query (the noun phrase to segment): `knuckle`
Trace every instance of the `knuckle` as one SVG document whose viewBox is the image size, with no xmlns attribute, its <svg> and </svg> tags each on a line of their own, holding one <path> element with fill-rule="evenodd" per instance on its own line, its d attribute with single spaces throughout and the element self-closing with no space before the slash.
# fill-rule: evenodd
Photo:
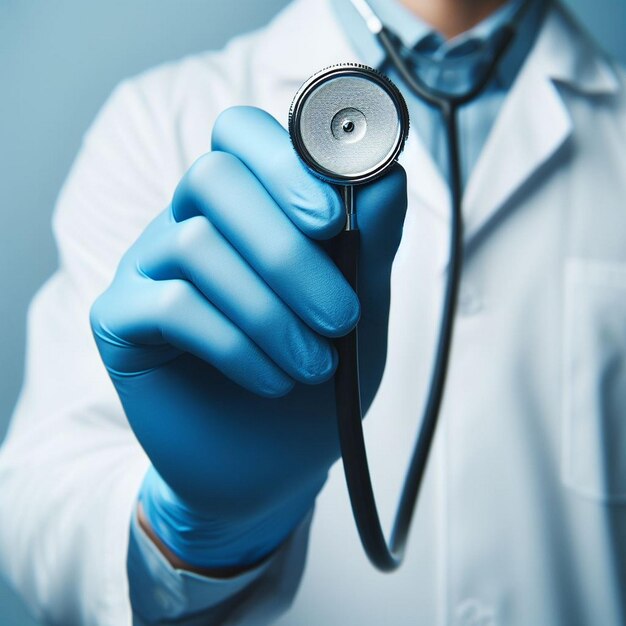
<svg viewBox="0 0 626 626">
<path fill-rule="evenodd" d="M 212 245 L 216 230 L 210 221 L 203 216 L 193 216 L 177 225 L 173 235 L 175 248 L 179 255 L 185 256 L 192 251 L 197 250 L 201 250 L 206 251 L 207 245 Z"/>
<path fill-rule="evenodd" d="M 97 332 L 103 336 L 109 334 L 112 327 L 118 325 L 133 305 L 132 298 L 137 292 L 135 280 L 142 281 L 142 277 L 129 276 L 119 270 L 109 286 L 93 300 L 89 309 L 89 321 L 93 332 Z"/>
<path fill-rule="evenodd" d="M 282 284 L 288 273 L 295 271 L 302 266 L 303 254 L 302 243 L 298 237 L 291 233 L 285 233 L 280 236 L 276 236 L 268 241 L 264 254 L 264 263 L 266 267 L 267 277 L 274 283 Z"/>
<path fill-rule="evenodd" d="M 247 312 L 250 320 L 253 320 L 254 329 L 252 329 L 257 336 L 262 337 L 270 333 L 275 333 L 279 330 L 278 325 L 280 324 L 281 316 L 277 305 L 272 300 L 270 296 L 252 299 L 252 301 L 247 303 Z"/>
<path fill-rule="evenodd" d="M 157 292 L 155 299 L 156 308 L 165 319 L 173 316 L 178 313 L 188 300 L 192 289 L 190 284 L 181 279 L 173 279 L 165 281 L 155 281 Z"/>
<path fill-rule="evenodd" d="M 224 174 L 226 170 L 234 165 L 239 160 L 234 156 L 228 152 L 212 151 L 206 153 L 198 158 L 190 167 L 187 174 L 187 183 L 190 190 L 202 188 L 206 185 L 208 181 L 218 180 Z"/>
<path fill-rule="evenodd" d="M 240 162 L 234 155 L 225 152 L 213 151 L 202 154 L 189 168 L 178 186 L 174 195 L 173 208 L 176 213 L 176 207 L 189 202 L 196 204 L 204 202 L 208 192 L 222 181 L 228 178 L 233 169 L 240 166 Z"/>
<path fill-rule="evenodd" d="M 113 285 L 94 300 L 89 309 L 89 320 L 92 333 L 101 352 L 104 345 L 119 343 L 119 337 L 123 334 L 129 320 L 133 319 L 134 304 L 125 299 L 125 304 L 121 307 L 120 296 Z"/>
<path fill-rule="evenodd" d="M 221 361 L 228 361 L 234 364 L 238 363 L 242 366 L 247 357 L 249 360 L 251 349 L 251 344 L 242 333 L 236 327 L 228 327 L 221 332 L 219 336 L 219 345 L 217 346 Z"/>
<path fill-rule="evenodd" d="M 249 107 L 241 106 L 233 106 L 222 111 L 215 120 L 213 128 L 211 141 L 214 148 L 218 148 L 228 144 L 228 138 L 234 129 L 238 129 L 241 123 L 245 121 L 248 116 L 248 111 Z"/>
<path fill-rule="evenodd" d="M 102 330 L 106 326 L 107 308 L 105 300 L 107 295 L 106 290 L 104 293 L 97 297 L 90 307 L 89 314 L 89 318 L 92 331 L 98 335 L 100 335 Z"/>
</svg>

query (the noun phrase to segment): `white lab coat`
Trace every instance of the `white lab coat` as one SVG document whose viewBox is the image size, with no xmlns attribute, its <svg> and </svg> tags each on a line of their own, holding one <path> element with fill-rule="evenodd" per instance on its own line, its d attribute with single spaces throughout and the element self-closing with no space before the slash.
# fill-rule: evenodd
<svg viewBox="0 0 626 626">
<path fill-rule="evenodd" d="M 294 605 L 278 623 L 301 626 L 342 625 L 620 626 L 626 623 L 626 137 L 625 76 L 596 51 L 560 7 L 552 9 L 529 58 L 512 89 L 468 183 L 465 205 L 465 265 L 446 397 L 406 563 L 397 575 L 381 575 L 368 566 L 357 541 L 338 464 L 318 502 L 304 579 Z M 223 52 L 198 55 L 154 70 L 119 87 L 90 131 L 59 201 L 53 224 L 60 251 L 60 269 L 35 298 L 30 311 L 26 381 L 7 442 L 0 457 L 0 550 L 2 567 L 33 609 L 53 624 L 130 625 L 126 570 L 128 528 L 137 490 L 148 462 L 131 433 L 91 338 L 87 317 L 90 304 L 110 281 L 121 254 L 168 201 L 180 176 L 197 156 L 207 150 L 213 119 L 227 106 L 244 103 L 264 107 L 284 123 L 293 93 L 305 78 L 323 66 L 356 58 L 326 0 L 296 0 L 265 29 L 235 40 Z M 410 201 L 402 243 L 394 264 L 388 364 L 381 389 L 368 417 L 366 428 L 381 506 L 389 517 L 424 398 L 446 269 L 449 199 L 444 181 L 414 132 L 402 158 L 410 183 Z M 281 588 L 269 588 L 265 603 L 280 603 Z"/>
</svg>

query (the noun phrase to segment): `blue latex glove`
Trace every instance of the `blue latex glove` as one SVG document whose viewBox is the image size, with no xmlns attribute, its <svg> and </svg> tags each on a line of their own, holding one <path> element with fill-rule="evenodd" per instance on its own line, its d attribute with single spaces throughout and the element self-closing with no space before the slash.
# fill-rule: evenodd
<svg viewBox="0 0 626 626">
<path fill-rule="evenodd" d="M 384 178 L 357 190 L 357 202 L 362 240 L 360 302 L 326 252 L 324 242 L 342 230 L 345 213 L 338 192 L 309 173 L 294 152 L 288 134 L 272 116 L 256 108 L 238 107 L 225 111 L 214 125 L 212 151 L 196 161 L 180 182 L 170 207 L 156 218 L 124 256 L 112 284 L 92 306 L 91 321 L 98 347 L 135 433 L 152 462 L 140 495 L 147 519 L 158 536 L 178 557 L 192 565 L 214 569 L 254 564 L 278 547 L 309 511 L 329 469 L 339 456 L 332 377 L 338 359 L 330 339 L 349 332 L 360 318 L 364 406 L 368 406 L 379 383 L 385 361 L 390 268 L 400 240 L 406 205 L 405 173 L 398 165 Z"/>
</svg>

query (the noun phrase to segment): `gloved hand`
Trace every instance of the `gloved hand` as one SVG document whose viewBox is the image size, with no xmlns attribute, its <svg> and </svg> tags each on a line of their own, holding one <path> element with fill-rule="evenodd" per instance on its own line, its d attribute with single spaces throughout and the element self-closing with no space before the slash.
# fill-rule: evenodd
<svg viewBox="0 0 626 626">
<path fill-rule="evenodd" d="M 364 406 L 369 404 L 379 383 L 385 361 L 390 268 L 400 240 L 406 205 L 405 173 L 398 165 L 384 178 L 357 190 L 357 204 L 361 231 L 360 302 L 326 252 L 324 242 L 342 230 L 345 215 L 338 192 L 309 173 L 293 151 L 288 134 L 271 115 L 254 108 L 238 107 L 225 111 L 215 123 L 211 152 L 198 159 L 181 180 L 170 206 L 154 220 L 124 256 L 111 285 L 92 306 L 91 323 L 98 347 L 134 432 L 153 464 L 143 483 L 140 498 L 150 527 L 173 553 L 191 565 L 211 569 L 253 565 L 278 547 L 309 511 L 339 453 L 332 376 L 338 360 L 331 339 L 346 333 L 360 320 Z"/>
</svg>

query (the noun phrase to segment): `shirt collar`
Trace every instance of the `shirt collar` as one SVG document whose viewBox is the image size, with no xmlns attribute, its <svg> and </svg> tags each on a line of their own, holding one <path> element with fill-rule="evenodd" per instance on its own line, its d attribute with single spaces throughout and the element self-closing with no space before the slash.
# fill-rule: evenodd
<svg viewBox="0 0 626 626">
<path fill-rule="evenodd" d="M 442 57 L 451 50 L 472 38 L 486 39 L 493 35 L 496 30 L 510 21 L 523 0 L 510 0 L 499 9 L 467 31 L 447 41 L 429 25 L 406 8 L 397 0 L 367 0 L 384 24 L 398 35 L 407 46 L 412 48 L 428 37 L 435 41 L 437 58 Z M 531 0 L 531 5 L 523 17 L 516 37 L 500 63 L 496 72 L 496 81 L 501 88 L 510 87 L 534 42 L 542 21 L 549 0 Z M 330 0 L 351 44 L 364 63 L 376 68 L 381 68 L 385 59 L 385 53 L 379 44 L 369 31 L 349 0 Z"/>
</svg>

